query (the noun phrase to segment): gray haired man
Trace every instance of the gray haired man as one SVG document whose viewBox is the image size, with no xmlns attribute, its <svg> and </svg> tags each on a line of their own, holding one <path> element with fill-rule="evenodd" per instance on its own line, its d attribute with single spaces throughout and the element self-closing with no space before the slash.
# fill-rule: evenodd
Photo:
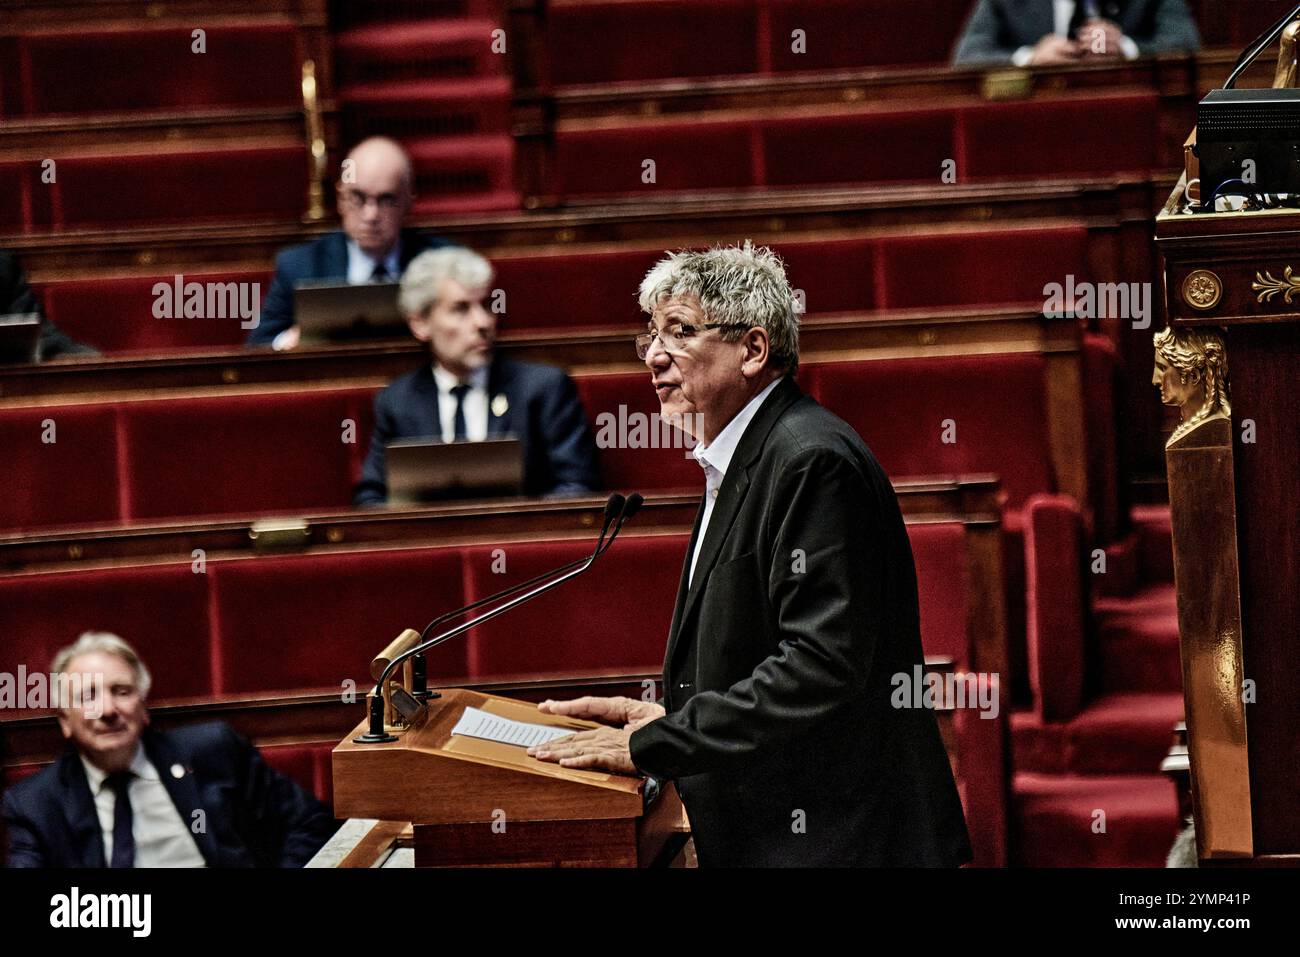
<svg viewBox="0 0 1300 957">
<path fill-rule="evenodd" d="M 803 394 L 792 377 L 798 362 L 798 306 L 781 262 L 770 250 L 746 245 L 672 255 L 649 270 L 639 298 L 651 321 L 636 343 L 665 414 L 699 430 L 696 454 L 706 487 L 684 563 L 665 655 L 662 700 L 658 704 L 611 697 L 542 702 L 541 711 L 596 719 L 610 724 L 529 749 L 540 760 L 674 780 L 689 815 L 700 866 L 957 866 L 972 858 L 962 809 L 933 711 L 891 706 L 892 676 L 922 666 L 917 584 L 907 533 L 889 480 L 854 429 Z"/>
<path fill-rule="evenodd" d="M 70 747 L 58 761 L 6 791 L 3 807 L 8 836 L 7 864 L 11 867 L 299 867 L 306 863 L 332 834 L 336 823 L 323 804 L 265 764 L 257 750 L 225 724 L 214 722 L 161 732 L 151 729 L 146 703 L 152 680 L 148 669 L 129 643 L 111 633 L 88 632 L 56 655 L 50 671 L 55 675 L 93 676 L 95 680 L 82 682 L 76 700 L 60 701 L 59 725 Z"/>
</svg>

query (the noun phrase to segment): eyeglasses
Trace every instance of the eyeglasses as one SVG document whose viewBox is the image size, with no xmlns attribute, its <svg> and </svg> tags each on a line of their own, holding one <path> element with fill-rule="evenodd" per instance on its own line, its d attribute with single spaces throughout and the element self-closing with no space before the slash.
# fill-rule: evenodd
<svg viewBox="0 0 1300 957">
<path fill-rule="evenodd" d="M 644 360 L 648 355 L 656 336 L 666 351 L 680 353 L 684 350 L 684 346 L 695 338 L 698 333 L 717 328 L 724 328 L 736 325 L 727 323 L 706 323 L 704 324 L 674 324 L 662 330 L 647 331 L 635 338 L 636 351 L 639 359 Z"/>
<path fill-rule="evenodd" d="M 398 208 L 401 199 L 397 194 L 388 193 L 372 196 L 360 190 L 355 189 L 341 190 L 340 197 L 345 205 L 355 209 L 364 209 L 372 200 L 382 212 L 390 213 Z"/>
</svg>

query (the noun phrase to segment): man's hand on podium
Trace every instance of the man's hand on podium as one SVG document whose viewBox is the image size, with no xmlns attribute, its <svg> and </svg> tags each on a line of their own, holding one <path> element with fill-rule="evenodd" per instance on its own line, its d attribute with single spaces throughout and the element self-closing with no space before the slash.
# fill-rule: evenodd
<svg viewBox="0 0 1300 957">
<path fill-rule="evenodd" d="M 608 770 L 617 773 L 635 775 L 640 773 L 631 760 L 630 739 L 632 732 L 644 725 L 665 715 L 665 709 L 657 704 L 624 697 L 586 697 L 565 701 L 544 701 L 537 707 L 544 713 L 582 718 L 621 726 L 584 731 L 529 748 L 528 754 L 540 760 L 558 763 L 565 767 Z"/>
</svg>

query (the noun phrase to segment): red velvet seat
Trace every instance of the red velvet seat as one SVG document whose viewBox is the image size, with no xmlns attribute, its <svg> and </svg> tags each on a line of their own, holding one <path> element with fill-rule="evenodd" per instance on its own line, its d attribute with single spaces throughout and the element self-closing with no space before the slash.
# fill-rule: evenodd
<svg viewBox="0 0 1300 957">
<path fill-rule="evenodd" d="M 253 25 L 195 24 L 205 30 L 205 53 L 193 52 L 192 27 L 133 27 L 128 30 L 80 30 L 23 34 L 18 43 L 23 75 L 22 112 L 31 115 L 191 109 L 209 107 L 301 107 L 298 30 L 289 23 L 260 23 Z"/>
<path fill-rule="evenodd" d="M 657 0 L 645 3 L 610 2 L 555 5 L 548 11 L 548 35 L 552 80 L 556 84 L 598 84 L 693 76 L 713 76 L 755 72 L 759 67 L 757 55 L 757 5 L 754 0 L 714 0 L 706 5 L 688 0 Z"/>
<path fill-rule="evenodd" d="M 603 488 L 637 490 L 681 488 L 702 492 L 703 472 L 690 453 L 690 440 L 675 429 L 666 427 L 658 416 L 659 404 L 648 370 L 644 373 L 621 373 L 582 376 L 574 381 L 596 440 Z M 650 447 L 651 442 L 657 442 L 659 447 Z"/>
<path fill-rule="evenodd" d="M 918 578 L 922 641 L 925 654 L 950 657 L 959 668 L 969 667 L 975 658 L 967 630 L 967 598 L 969 586 L 969 575 L 965 527 L 956 522 L 910 524 L 907 528 Z"/>
<path fill-rule="evenodd" d="M 1062 866 L 1077 867 L 1162 867 L 1180 827 L 1174 784 L 1162 774 L 1055 777 L 1022 772 L 1014 777 L 1017 865 L 1032 867 Z"/>
<path fill-rule="evenodd" d="M 683 535 L 621 536 L 588 572 L 550 593 L 475 629 L 468 650 L 471 676 L 481 681 L 535 673 L 562 675 L 594 671 L 658 673 L 661 669 L 688 537 Z M 465 549 L 467 599 L 474 600 L 590 553 L 594 542 L 586 538 L 569 541 L 518 543 Z M 504 562 L 504 573 L 494 572 Z"/>
<path fill-rule="evenodd" d="M 213 651 L 207 605 L 208 576 L 194 573 L 190 562 L 49 574 L 28 574 L 0 577 L 0 621 L 4 622 L 4 641 L 0 643 L 0 670 L 13 674 L 23 664 L 29 673 L 46 672 L 57 649 L 73 642 L 83 631 L 111 631 L 128 640 L 154 669 L 154 688 L 149 697 L 156 699 L 203 696 L 212 693 Z"/>
<path fill-rule="evenodd" d="M 971 4 L 971 0 L 928 0 L 924 5 L 906 0 L 765 0 L 770 22 L 771 69 L 778 72 L 844 69 L 905 64 L 946 64 Z M 797 54 L 792 48 L 792 32 L 796 29 L 804 31 L 805 51 Z"/>
<path fill-rule="evenodd" d="M 57 181 L 51 185 L 52 225 L 56 228 L 85 227 L 141 226 L 156 223 L 208 221 L 299 219 L 306 205 L 307 154 L 300 146 L 245 149 L 212 149 L 201 152 L 157 152 L 143 155 L 87 156 L 57 159 Z"/>
<path fill-rule="evenodd" d="M 767 186 L 797 186 L 830 183 L 938 182 L 945 160 L 955 158 L 953 111 L 945 109 L 915 110 L 884 113 L 869 112 L 825 117 L 784 117 L 763 122 L 762 134 Z"/>
<path fill-rule="evenodd" d="M 1000 475 L 1009 508 L 1018 508 L 1031 493 L 1054 488 L 1045 416 L 1045 360 L 1038 354 L 1004 354 L 987 356 L 922 358 L 882 361 L 821 363 L 808 367 L 814 397 L 858 430 L 890 476 L 971 474 L 985 472 Z M 955 442 L 944 442 L 948 421 L 955 427 Z"/>
<path fill-rule="evenodd" d="M 4 496 L 0 496 L 0 528 L 15 530 L 37 529 L 57 525 L 81 525 L 115 521 L 122 515 L 123 478 L 128 462 L 119 458 L 120 446 L 113 408 L 101 405 L 0 409 L 0 447 L 4 450 L 6 473 L 9 478 Z"/>
<path fill-rule="evenodd" d="M 1116 95 L 1091 93 L 1069 98 L 983 105 L 966 109 L 959 114 L 963 151 L 959 166 L 959 179 L 967 179 L 1096 174 L 1111 175 L 1124 171 L 1145 172 L 1170 162 L 1168 156 L 1162 160 L 1157 149 L 1161 136 L 1159 97 L 1155 94 Z"/>
<path fill-rule="evenodd" d="M 336 555 L 289 556 L 217 561 L 209 565 L 213 586 L 213 623 L 220 640 L 215 664 L 216 694 L 243 694 L 301 689 L 340 688 L 346 679 L 354 680 L 359 703 L 370 687 L 369 662 L 384 646 L 406 628 L 420 629 L 438 614 L 465 604 L 460 553 L 454 548 L 355 551 Z M 427 660 L 430 677 L 459 680 L 467 673 L 463 640 L 434 649 Z"/>
<path fill-rule="evenodd" d="M 237 313 L 227 308 L 227 318 L 156 318 L 154 286 L 161 282 L 174 289 L 174 276 L 153 276 L 110 279 L 93 279 L 47 284 L 41 290 L 46 315 L 65 333 L 104 352 L 222 347 L 234 347 L 243 343 L 248 334 Z M 270 286 L 270 275 L 262 272 L 212 273 L 184 273 L 183 284 L 199 283 L 205 286 L 210 283 L 259 283 L 257 301 L 263 305 Z"/>
<path fill-rule="evenodd" d="M 0 164 L 0 231 L 9 232 L 20 232 L 27 228 L 31 220 L 31 183 L 29 175 L 34 169 L 39 176 L 39 169 L 36 163 L 6 162 Z"/>
<path fill-rule="evenodd" d="M 654 197 L 673 191 L 759 187 L 763 182 L 756 158 L 761 148 L 758 127 L 747 119 L 716 122 L 665 123 L 654 125 L 560 131 L 555 142 L 555 189 L 560 196 L 626 195 Z M 646 160 L 654 160 L 654 182 L 645 182 Z"/>
<path fill-rule="evenodd" d="M 1082 225 L 1042 228 L 1026 227 L 1000 228 L 981 233 L 967 231 L 896 236 L 880 241 L 877 251 L 882 288 L 878 307 L 887 309 L 1017 303 L 1045 303 L 1044 288 L 1049 282 L 1064 283 L 1070 273 L 1080 282 L 1087 276 L 1088 230 Z"/>
<path fill-rule="evenodd" d="M 644 326 L 647 318 L 637 305 L 637 292 L 643 276 L 662 255 L 662 250 L 636 249 L 604 252 L 519 255 L 494 257 L 492 261 L 498 272 L 494 285 L 506 294 L 506 313 L 501 323 L 504 329 L 531 329 L 589 327 L 634 329 Z M 628 339 L 628 357 L 634 357 L 633 342 Z"/>
<path fill-rule="evenodd" d="M 373 389 L 350 389 L 296 393 L 269 393 L 121 403 L 127 490 L 127 517 L 135 519 L 347 507 L 367 447 L 369 411 Z M 355 442 L 344 442 L 348 422 L 355 423 Z"/>
</svg>

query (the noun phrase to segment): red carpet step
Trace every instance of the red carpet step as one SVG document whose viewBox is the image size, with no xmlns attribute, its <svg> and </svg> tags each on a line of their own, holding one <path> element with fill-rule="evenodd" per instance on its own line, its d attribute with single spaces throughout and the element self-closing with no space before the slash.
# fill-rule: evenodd
<svg viewBox="0 0 1300 957">
<path fill-rule="evenodd" d="M 1176 595 L 1173 583 L 1160 583 L 1145 586 L 1131 596 L 1119 598 L 1101 598 L 1094 602 L 1093 612 L 1097 630 L 1102 688 L 1108 692 L 1157 691 L 1180 692 L 1182 685 Z"/>
<path fill-rule="evenodd" d="M 1161 774 L 1073 776 L 1052 776 L 1023 772 L 1013 776 L 1013 864 L 1036 867 L 1162 867 L 1180 827 L 1174 784 Z"/>
</svg>

